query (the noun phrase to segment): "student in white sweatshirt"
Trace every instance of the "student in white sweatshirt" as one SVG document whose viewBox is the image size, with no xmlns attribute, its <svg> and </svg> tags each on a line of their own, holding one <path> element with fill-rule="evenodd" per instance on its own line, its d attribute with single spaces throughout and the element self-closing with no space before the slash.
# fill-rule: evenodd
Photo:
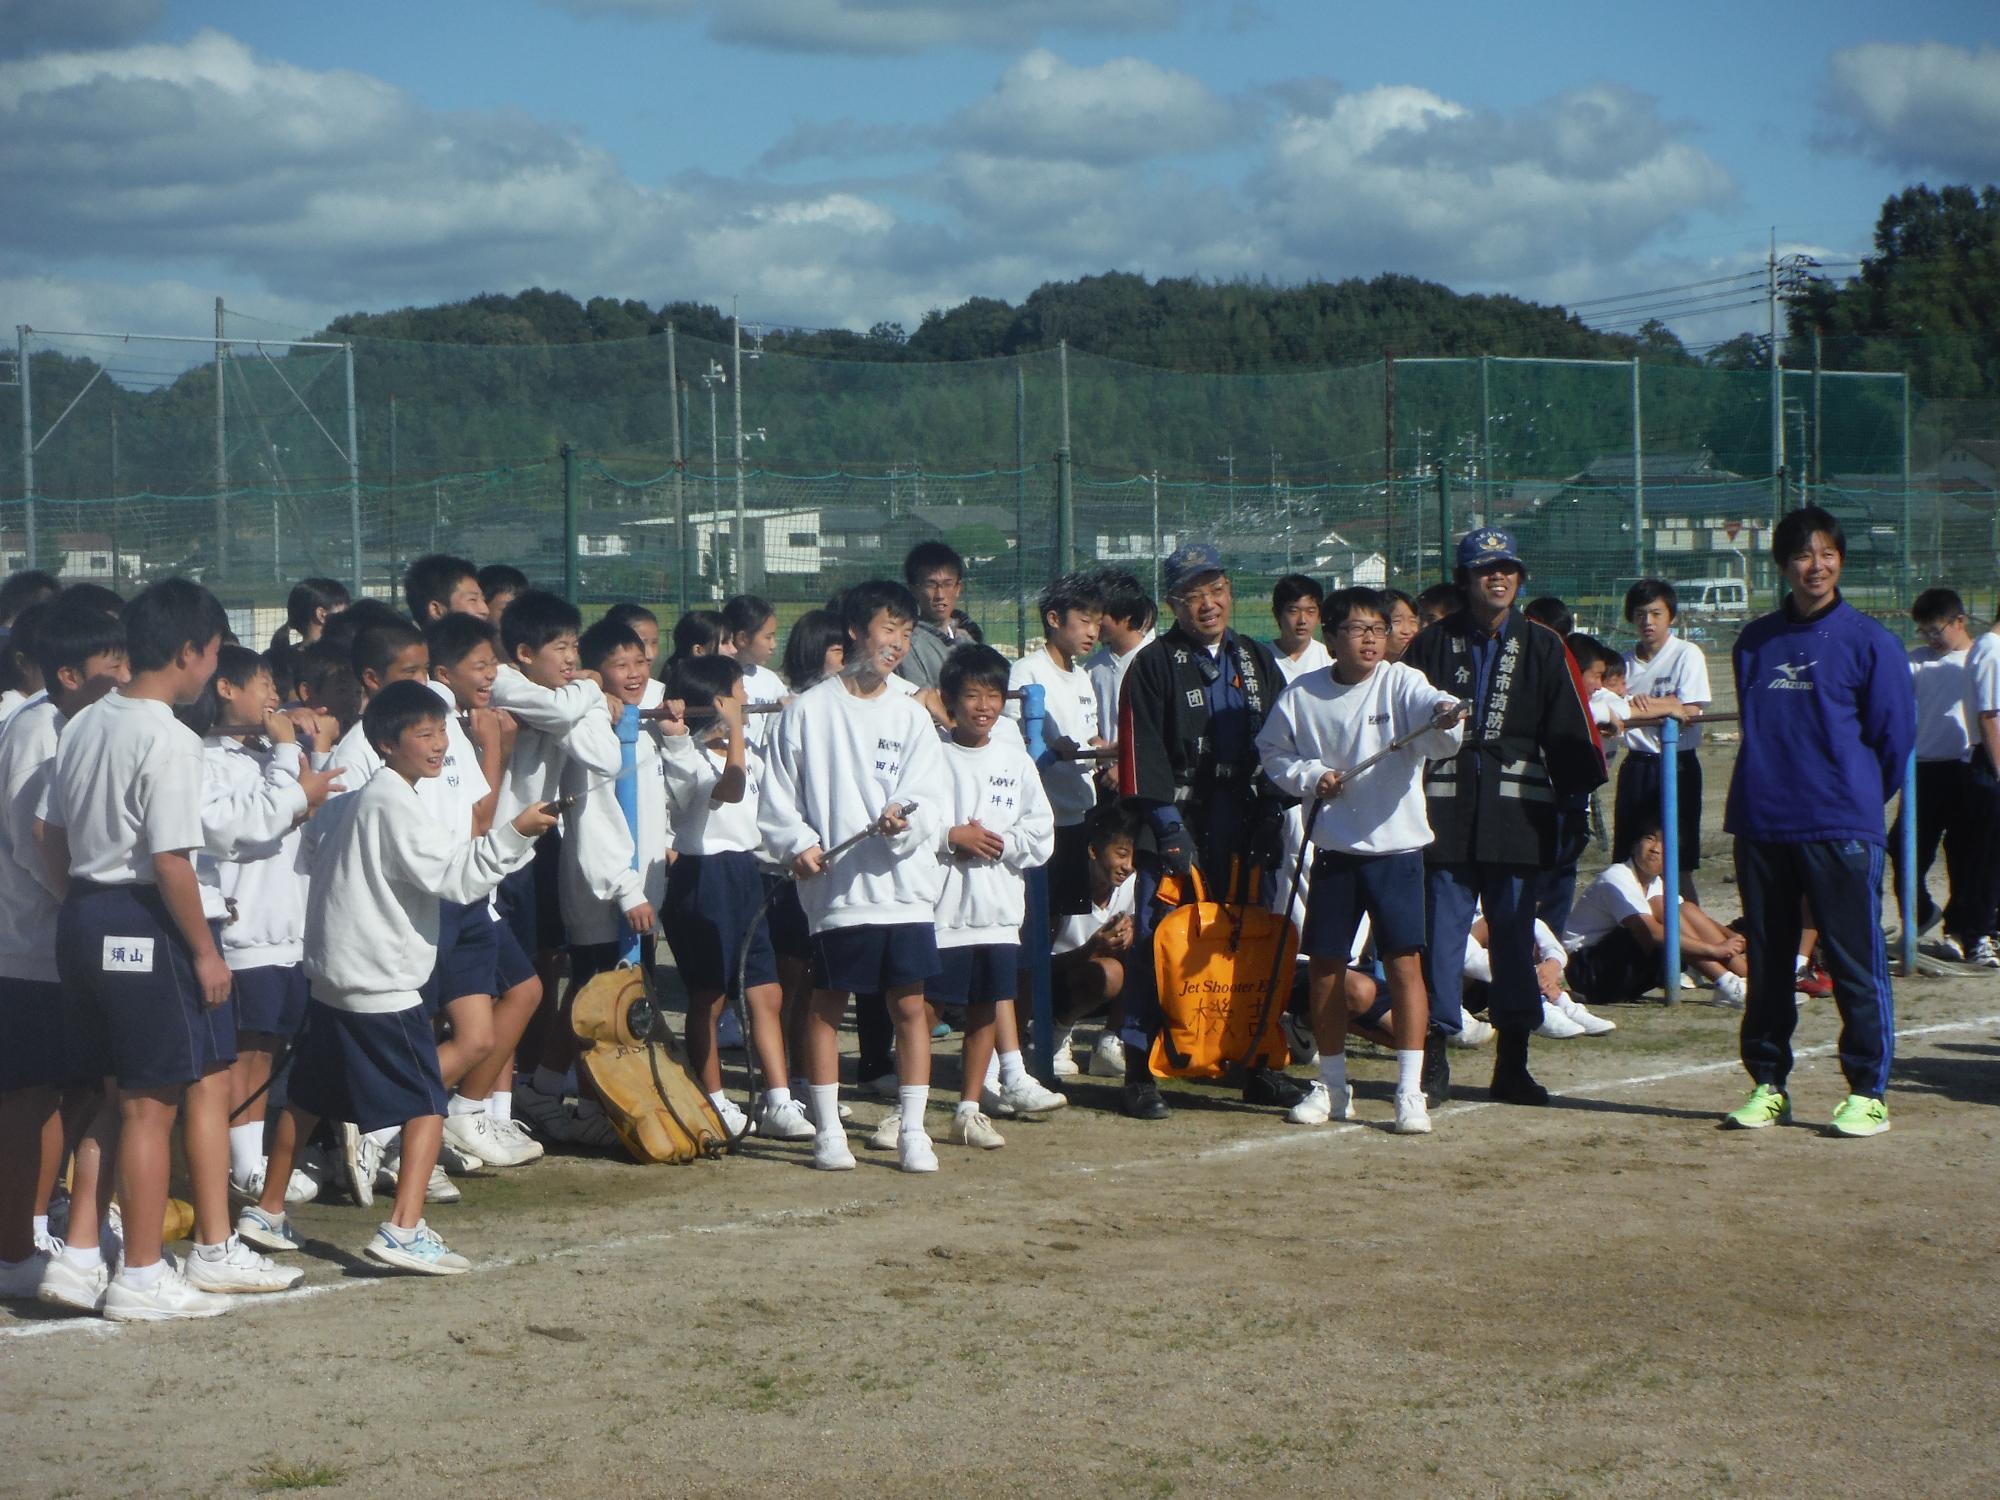
<svg viewBox="0 0 2000 1500">
<path fill-rule="evenodd" d="M 195 861 L 207 911 L 220 921 L 220 951 L 234 978 L 238 1056 L 231 1068 L 230 1186 L 233 1193 L 253 1201 L 263 1194 L 266 1107 L 275 1055 L 295 1036 L 304 1014 L 308 988 L 302 962 L 307 879 L 301 864 L 300 824 L 339 787 L 340 772 L 315 772 L 305 765 L 295 721 L 278 709 L 278 695 L 266 658 L 242 646 L 227 642 L 219 649 L 217 669 L 205 697 L 188 711 L 188 722 L 203 733 L 204 776 L 201 813 L 205 844 Z M 296 1170 L 284 1190 L 287 1202 L 308 1202 L 318 1191 L 313 1179 Z"/>
<path fill-rule="evenodd" d="M 1354 1118 L 1345 1068 L 1347 1009 L 1341 981 L 1360 916 L 1367 913 L 1388 978 L 1398 1069 L 1395 1102 L 1397 1133 L 1428 1133 L 1430 1122 L 1420 1080 L 1428 1008 L 1420 963 L 1425 943 L 1422 850 L 1432 842 L 1422 777 L 1426 760 L 1455 755 L 1463 741 L 1462 704 L 1406 664 L 1385 662 L 1390 606 L 1376 590 L 1338 590 L 1324 602 L 1334 664 L 1298 679 L 1280 694 L 1257 739 L 1264 771 L 1273 784 L 1319 809 L 1307 833 L 1316 847 L 1301 946 L 1309 956 L 1312 1014 L 1322 1077 L 1287 1117 L 1300 1124 Z M 1348 783 L 1346 771 L 1406 733 L 1422 730 L 1416 741 Z"/>
<path fill-rule="evenodd" d="M 1100 730 L 1107 730 L 1118 723 L 1118 698 L 1124 677 L 1138 651 L 1155 638 L 1156 605 L 1135 576 L 1126 570 L 1106 569 L 1098 574 L 1102 611 L 1098 648 L 1082 664 L 1090 676 L 1097 701 Z"/>
<path fill-rule="evenodd" d="M 898 1073 L 899 1165 L 909 1172 L 935 1172 L 938 1162 L 922 1121 L 929 1094 L 930 1034 L 922 988 L 939 971 L 934 909 L 943 879 L 936 853 L 951 796 L 942 753 L 930 715 L 911 696 L 891 691 L 887 682 L 907 652 L 916 614 L 915 598 L 901 584 L 877 581 L 857 585 L 842 597 L 849 670 L 805 692 L 785 708 L 773 738 L 759 820 L 767 851 L 793 869 L 814 955 L 807 1063 L 817 1132 L 813 1165 L 824 1170 L 850 1170 L 855 1162 L 838 1119 L 838 1029 L 850 994 L 883 993 L 893 1020 Z M 829 862 L 826 852 L 859 833 L 871 835 Z"/>
<path fill-rule="evenodd" d="M 290 1080 L 290 1099 L 273 1136 L 264 1194 L 237 1222 L 240 1237 L 273 1252 L 297 1249 L 282 1195 L 299 1146 L 322 1117 L 342 1121 L 351 1186 L 361 1204 L 372 1202 L 373 1174 L 361 1145 L 364 1132 L 398 1126 L 401 1164 L 393 1211 L 364 1248 L 368 1258 L 393 1269 L 433 1275 L 463 1273 L 470 1262 L 448 1249 L 422 1218 L 426 1188 L 443 1139 L 445 1089 L 420 991 L 430 978 L 439 949 L 439 898 L 468 905 L 488 895 L 533 839 L 554 823 L 546 806 L 535 806 L 476 840 L 452 834 L 424 813 L 415 788 L 444 768 L 446 712 L 436 696 L 420 684 L 396 683 L 375 695 L 362 722 L 385 768 L 359 794 L 339 799 L 313 824 L 304 961 L 313 988 Z"/>
<path fill-rule="evenodd" d="M 1102 617 L 1102 587 L 1097 574 L 1072 572 L 1045 586 L 1037 602 L 1045 633 L 1043 646 L 1020 657 L 1010 672 L 1009 691 L 1037 683 L 1045 690 L 1046 740 L 1051 755 L 1041 765 L 1041 778 L 1055 817 L 1055 848 L 1047 866 L 1050 917 L 1054 925 L 1089 909 L 1089 862 L 1086 820 L 1097 803 L 1097 760 L 1075 758 L 1078 751 L 1106 747 L 1095 688 L 1080 663 L 1095 649 Z M 1019 720 L 1023 706 L 1018 700 L 1006 702 L 1007 717 Z"/>
<path fill-rule="evenodd" d="M 1278 632 L 1271 643 L 1276 664 L 1288 685 L 1306 673 L 1330 666 L 1332 658 L 1319 637 L 1325 593 L 1317 582 L 1303 574 L 1289 574 L 1276 581 L 1272 597 L 1272 611 Z"/>
</svg>

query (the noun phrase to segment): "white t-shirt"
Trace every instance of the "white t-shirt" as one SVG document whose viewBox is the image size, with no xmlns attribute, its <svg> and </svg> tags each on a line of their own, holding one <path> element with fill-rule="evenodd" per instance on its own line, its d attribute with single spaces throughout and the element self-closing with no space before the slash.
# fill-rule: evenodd
<svg viewBox="0 0 2000 1500">
<path fill-rule="evenodd" d="M 1629 713 L 1629 708 L 1625 698 L 1611 689 L 1600 687 L 1592 692 L 1589 708 L 1594 724 L 1609 724 L 1622 727 Z M 1607 770 L 1615 763 L 1619 748 L 1619 740 L 1613 735 L 1603 735 L 1602 744 Z"/>
<path fill-rule="evenodd" d="M 1705 706 L 1713 700 L 1705 658 L 1697 646 L 1671 634 L 1649 661 L 1641 661 L 1635 653 L 1626 654 L 1626 696 L 1673 696 L 1684 704 Z M 1636 753 L 1660 753 L 1659 728 L 1655 727 L 1635 727 L 1626 732 L 1627 747 Z M 1684 752 L 1695 750 L 1701 738 L 1698 723 L 1685 723 L 1680 726 L 1679 749 Z"/>
<path fill-rule="evenodd" d="M 782 677 L 765 666 L 746 666 L 743 675 L 746 702 L 753 704 L 781 702 L 789 693 Z M 761 752 L 775 728 L 777 716 L 773 713 L 747 716 L 745 723 L 746 741 L 750 749 Z"/>
<path fill-rule="evenodd" d="M 1983 742 L 1980 721 L 1980 714 L 2000 712 L 2000 632 L 1986 631 L 1977 637 L 1970 648 L 1965 661 L 1964 714 L 1971 751 L 1975 754 Z"/>
<path fill-rule="evenodd" d="M 1631 916 L 1650 916 L 1650 900 L 1663 894 L 1664 880 L 1658 876 L 1642 891 L 1637 873 L 1628 860 L 1609 867 L 1578 897 L 1571 911 L 1563 937 L 1563 948 L 1572 953 L 1600 942 Z"/>
<path fill-rule="evenodd" d="M 439 777 L 426 779 L 417 789 L 420 802 L 434 798 L 443 826 L 458 837 L 473 837 L 473 808 L 492 791 L 480 763 L 477 750 L 464 728 L 450 686 L 435 679 L 427 684 L 442 702 L 445 712 L 447 745 Z M 427 799 L 426 788 L 436 788 Z"/>
<path fill-rule="evenodd" d="M 1946 652 L 1924 645 L 1909 652 L 1916 705 L 1917 735 L 1914 754 L 1919 761 L 1965 761 L 1970 753 L 1965 702 L 1968 648 Z"/>
<path fill-rule="evenodd" d="M 1076 665 L 1064 671 L 1045 648 L 1030 652 L 1012 665 L 1009 676 L 1010 692 L 1032 682 L 1045 688 L 1045 706 L 1051 738 L 1058 734 L 1084 748 L 1101 735 L 1096 693 L 1088 673 Z M 1096 805 L 1094 775 L 1098 762 L 1088 760 L 1051 762 L 1040 771 L 1059 828 L 1080 823 Z M 1009 699 L 1006 705 L 1007 717 L 1020 719 L 1021 703 Z"/>
<path fill-rule="evenodd" d="M 115 690 L 80 712 L 64 729 L 59 740 L 44 822 L 67 829 L 71 877 L 109 885 L 157 884 L 151 860 L 158 853 L 195 852 L 206 843 L 200 815 L 205 771 L 202 741 L 159 700 L 130 698 Z"/>
<path fill-rule="evenodd" d="M 43 811 L 52 767 L 65 717 L 43 695 L 20 707 L 0 733 L 0 977 L 51 982 L 56 981 L 55 934 L 59 902 L 34 837 L 34 824 Z"/>
<path fill-rule="evenodd" d="M 1075 914 L 1065 918 L 1053 941 L 1051 953 L 1058 955 L 1079 949 L 1118 916 L 1135 914 L 1137 878 L 1129 876 L 1115 888 L 1103 906 L 1093 904 L 1088 914 Z"/>
<path fill-rule="evenodd" d="M 728 763 L 719 749 L 691 745 L 669 750 L 665 769 L 667 802 L 672 828 L 672 849 L 682 855 L 707 855 L 728 852 L 758 852 L 763 844 L 757 820 L 763 773 L 763 759 L 746 742 L 744 759 L 745 785 L 741 799 L 723 804 L 713 801 L 713 793 Z"/>
<path fill-rule="evenodd" d="M 1305 648 L 1298 657 L 1294 658 L 1285 655 L 1278 642 L 1272 642 L 1272 651 L 1278 668 L 1287 685 L 1308 672 L 1331 666 L 1332 659 L 1325 645 L 1317 638 L 1309 639 Z"/>
<path fill-rule="evenodd" d="M 1082 665 L 1091 678 L 1098 702 L 1100 733 L 1109 740 L 1115 740 L 1119 716 L 1119 695 L 1123 680 L 1138 652 L 1156 638 L 1156 631 L 1148 628 L 1140 641 L 1127 652 L 1119 653 L 1107 645 L 1099 647 Z"/>
</svg>

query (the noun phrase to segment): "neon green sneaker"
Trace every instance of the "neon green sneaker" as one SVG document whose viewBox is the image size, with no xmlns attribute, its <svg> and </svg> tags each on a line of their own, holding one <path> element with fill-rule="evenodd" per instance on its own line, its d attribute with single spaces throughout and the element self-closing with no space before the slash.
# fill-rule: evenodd
<svg viewBox="0 0 2000 1500">
<path fill-rule="evenodd" d="M 1891 1129 L 1885 1101 L 1868 1096 L 1849 1094 L 1834 1111 L 1831 1121 L 1831 1133 L 1844 1137 L 1861 1138 L 1881 1134 Z"/>
<path fill-rule="evenodd" d="M 1746 1102 L 1723 1117 L 1723 1127 L 1731 1129 L 1759 1129 L 1778 1123 L 1790 1123 L 1792 1115 L 1789 1097 L 1772 1085 L 1760 1084 L 1754 1088 Z"/>
</svg>

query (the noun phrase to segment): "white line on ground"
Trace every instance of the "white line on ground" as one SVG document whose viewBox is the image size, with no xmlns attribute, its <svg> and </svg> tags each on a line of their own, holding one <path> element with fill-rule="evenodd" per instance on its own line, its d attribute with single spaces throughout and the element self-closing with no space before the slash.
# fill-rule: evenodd
<svg viewBox="0 0 2000 1500">
<path fill-rule="evenodd" d="M 475 1270 L 493 1271 L 549 1260 L 563 1260 L 665 1242 L 688 1235 L 714 1235 L 761 1229 L 788 1222 L 840 1217 L 866 1207 L 861 1199 L 816 1209 L 787 1208 L 713 1225 L 694 1225 L 555 1250 L 534 1255 L 479 1263 Z M 1299 1130 L 1254 1137 L 1195 1153 L 1194 1160 L 1205 1161 L 1315 1145 L 1379 1129 L 1365 1122 L 1346 1122 L 1331 1129 Z M 1740 1068 L 1740 1060 L 1729 1059 L 1618 1079 L 1564 1091 L 1559 1097 L 1589 1099 L 1608 1093 Z M 353 1277 L 239 1301 L 262 1305 L 300 1301 L 332 1294 L 379 1289 L 406 1278 L 389 1276 Z M 97 1318 L 78 1318 L 28 1322 L 0 1327 L 0 1337 L 29 1338 L 65 1333 L 90 1335 L 116 1332 L 123 1326 Z M 1903 1028 L 1894 1033 L 1898 1042 L 2000 1025 L 2000 1013 L 1961 1021 Z M 1161 1164 L 1185 1165 L 1189 1156 L 1177 1153 L 1133 1159 L 1115 1164 L 1085 1164 L 1074 1169 L 1079 1173 L 1121 1172 Z M 1482 1099 L 1444 1107 L 1438 1117 L 1453 1118 L 1498 1106 Z M 1837 1044 L 1825 1043 L 1794 1050 L 1795 1060 L 1836 1054 Z"/>
</svg>

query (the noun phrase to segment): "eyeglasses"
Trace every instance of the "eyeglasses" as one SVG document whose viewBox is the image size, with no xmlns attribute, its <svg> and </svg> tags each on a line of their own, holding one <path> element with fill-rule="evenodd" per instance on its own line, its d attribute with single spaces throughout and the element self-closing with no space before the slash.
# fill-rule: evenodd
<svg viewBox="0 0 2000 1500">
<path fill-rule="evenodd" d="M 1354 622 L 1343 624 L 1337 628 L 1338 632 L 1352 639 L 1386 638 L 1390 630 L 1388 624 L 1379 622 L 1372 624 Z"/>
</svg>

